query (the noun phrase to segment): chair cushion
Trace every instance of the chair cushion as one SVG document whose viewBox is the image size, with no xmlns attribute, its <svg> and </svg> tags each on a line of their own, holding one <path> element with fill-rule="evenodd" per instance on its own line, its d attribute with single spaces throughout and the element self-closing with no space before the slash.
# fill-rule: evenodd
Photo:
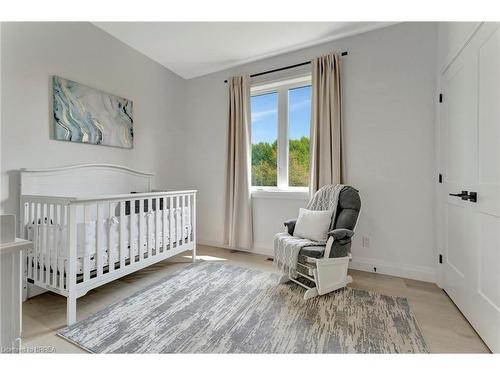
<svg viewBox="0 0 500 375">
<path fill-rule="evenodd" d="M 359 194 L 357 190 L 350 186 L 345 186 L 340 193 L 337 211 L 337 215 L 334 227 L 335 229 L 340 228 L 353 230 L 356 224 L 359 213 L 361 206 L 361 202 Z"/>
<path fill-rule="evenodd" d="M 325 250 L 325 246 L 306 246 L 301 249 L 301 250 L 299 254 L 305 256 L 307 256 L 313 258 L 322 258 Z"/>
</svg>

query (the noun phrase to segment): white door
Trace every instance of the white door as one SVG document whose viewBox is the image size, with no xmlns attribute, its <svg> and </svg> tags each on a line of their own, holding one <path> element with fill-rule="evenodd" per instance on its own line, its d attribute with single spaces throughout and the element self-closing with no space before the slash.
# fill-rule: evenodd
<svg viewBox="0 0 500 375">
<path fill-rule="evenodd" d="M 443 180 L 442 184 L 444 243 L 441 279 L 443 287 L 492 351 L 500 353 L 500 30 L 498 24 L 484 24 L 476 33 L 460 54 L 441 76 L 441 87 L 444 95 L 440 113 Z M 473 194 L 477 194 L 476 202 Z"/>
</svg>

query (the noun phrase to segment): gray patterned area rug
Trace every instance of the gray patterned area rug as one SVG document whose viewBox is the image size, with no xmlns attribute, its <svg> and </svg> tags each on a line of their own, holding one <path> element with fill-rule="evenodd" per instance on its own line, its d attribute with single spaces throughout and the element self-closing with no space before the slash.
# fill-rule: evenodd
<svg viewBox="0 0 500 375">
<path fill-rule="evenodd" d="M 405 298 L 387 296 L 376 293 L 348 288 L 308 300 L 303 300 L 303 290 L 292 283 L 277 286 L 277 275 L 220 263 L 200 262 L 189 266 L 135 294 L 61 331 L 58 335 L 92 353 L 417 353 L 428 352 L 423 336 Z"/>
</svg>

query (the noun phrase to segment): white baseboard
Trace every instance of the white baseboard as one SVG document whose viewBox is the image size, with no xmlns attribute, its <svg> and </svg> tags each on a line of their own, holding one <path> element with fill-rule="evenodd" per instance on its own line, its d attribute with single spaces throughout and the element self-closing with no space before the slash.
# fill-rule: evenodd
<svg viewBox="0 0 500 375">
<path fill-rule="evenodd" d="M 264 245 L 260 244 L 256 244 L 253 249 L 250 250 L 250 252 L 258 254 L 260 254 L 268 256 L 274 256 L 274 250 L 272 249 L 267 248 L 265 244 Z"/>
<path fill-rule="evenodd" d="M 264 247 L 260 248 L 259 246 L 254 246 L 254 248 L 250 249 L 244 249 L 240 248 L 230 247 L 219 242 L 211 240 L 207 240 L 197 239 L 197 244 L 199 245 L 203 245 L 207 246 L 216 247 L 232 250 L 236 250 L 246 252 L 252 253 L 260 255 L 271 256 L 273 255 L 273 250 L 271 249 L 265 249 Z"/>
<path fill-rule="evenodd" d="M 366 258 L 362 258 L 353 256 L 353 258 L 349 266 L 350 269 L 358 270 L 387 275 L 435 283 L 436 281 L 436 270 L 430 267 L 417 266 L 413 265 L 394 263 L 381 260 Z"/>
<path fill-rule="evenodd" d="M 435 283 L 437 279 L 436 273 L 436 269 L 429 267 L 418 266 L 406 264 L 395 263 L 369 258 L 365 258 L 353 256 L 353 258 L 349 265 L 350 269 L 358 270 L 405 278 Z M 216 241 L 206 240 L 198 240 L 198 244 L 215 247 L 244 251 L 267 256 L 273 256 L 273 250 L 267 248 L 261 244 L 256 244 L 253 249 L 235 249 L 222 244 Z"/>
</svg>

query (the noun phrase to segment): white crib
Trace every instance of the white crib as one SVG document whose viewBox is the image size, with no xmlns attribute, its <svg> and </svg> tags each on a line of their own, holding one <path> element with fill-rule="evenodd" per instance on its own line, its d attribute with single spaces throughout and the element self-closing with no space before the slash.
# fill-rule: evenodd
<svg viewBox="0 0 500 375">
<path fill-rule="evenodd" d="M 76 320 L 76 300 L 92 289 L 165 259 L 188 250 L 192 250 L 192 261 L 196 259 L 196 191 L 152 191 L 153 175 L 113 165 L 81 165 L 43 170 L 21 170 L 21 214 L 20 233 L 33 242 L 33 250 L 24 255 L 25 298 L 30 297 L 30 284 L 67 297 L 67 325 L 73 324 Z"/>
</svg>

